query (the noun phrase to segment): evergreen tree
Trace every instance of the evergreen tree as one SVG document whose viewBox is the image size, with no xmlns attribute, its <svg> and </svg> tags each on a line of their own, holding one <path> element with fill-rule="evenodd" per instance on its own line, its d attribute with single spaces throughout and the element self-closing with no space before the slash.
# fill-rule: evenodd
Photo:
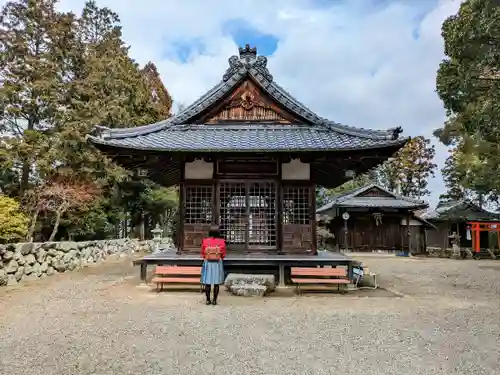
<svg viewBox="0 0 500 375">
<path fill-rule="evenodd" d="M 64 62 L 67 51 L 67 42 L 71 39 L 73 18 L 71 14 L 60 13 L 55 10 L 56 0 L 21 0 L 9 1 L 0 11 L 0 78 L 2 82 L 0 89 L 0 132 L 10 137 L 5 139 L 2 147 L 13 162 L 13 167 L 19 165 L 18 176 L 19 196 L 28 189 L 31 178 L 37 171 L 36 167 L 51 146 L 50 135 L 51 128 L 61 115 L 61 97 L 64 93 Z"/>
<path fill-rule="evenodd" d="M 443 24 L 442 29 L 446 57 L 439 66 L 436 84 L 438 93 L 447 111 L 448 120 L 443 128 L 437 130 L 436 134 L 444 144 L 456 144 L 462 142 L 473 144 L 473 151 L 470 158 L 474 159 L 474 163 L 468 165 L 467 188 L 483 195 L 488 194 L 493 199 L 498 199 L 500 192 L 500 112 L 500 8 L 495 0 L 466 0 L 461 5 L 457 14 L 449 17 Z M 471 150 L 464 150 L 463 154 L 468 154 Z"/>
<path fill-rule="evenodd" d="M 160 115 L 160 117 L 167 118 L 171 116 L 172 105 L 173 103 L 172 99 L 168 91 L 162 82 L 156 67 L 154 63 L 150 62 L 140 71 L 146 81 L 149 89 L 151 93 L 153 102 L 155 103 L 158 111 Z"/>
<path fill-rule="evenodd" d="M 450 201 L 458 201 L 466 198 L 466 189 L 464 188 L 465 178 L 465 172 L 461 170 L 460 159 L 460 150 L 456 149 L 450 150 L 450 154 L 447 158 L 444 166 L 441 171 L 447 191 L 439 196 L 439 200 L 440 204 Z"/>
<path fill-rule="evenodd" d="M 430 140 L 422 136 L 418 136 L 413 138 L 389 160 L 379 167 L 378 172 L 379 182 L 389 190 L 398 192 L 404 196 L 417 198 L 419 199 L 431 193 L 427 188 L 429 178 L 434 176 L 437 165 L 432 162 L 435 155 L 435 146 L 430 144 Z"/>
<path fill-rule="evenodd" d="M 28 199 L 43 186 L 54 186 L 59 181 L 76 181 L 80 184 L 96 183 L 102 195 L 93 197 L 92 202 L 57 211 L 45 210 L 40 227 L 36 225 L 29 229 L 60 236 L 108 236 L 110 229 L 127 215 L 125 203 L 121 201 L 123 182 L 129 178 L 128 173 L 87 143 L 85 137 L 94 126 L 124 127 L 141 125 L 159 121 L 169 116 L 171 100 L 152 63 L 143 71 L 128 55 L 129 48 L 123 43 L 118 15 L 109 9 L 98 7 L 94 1 L 87 1 L 79 16 L 58 12 L 55 8 L 56 0 L 19 0 L 8 2 L 2 9 L 0 17 L 0 69 L 2 81 L 0 88 L 0 179 L 2 192 L 15 197 Z M 158 210 L 151 200 L 155 197 L 164 202 L 161 187 L 152 186 L 150 199 L 141 199 L 140 195 L 144 188 L 133 188 L 128 194 L 145 206 L 143 212 Z M 58 223 L 58 228 L 51 230 L 54 222 Z M 162 95 L 153 96 L 153 91 Z"/>
</svg>

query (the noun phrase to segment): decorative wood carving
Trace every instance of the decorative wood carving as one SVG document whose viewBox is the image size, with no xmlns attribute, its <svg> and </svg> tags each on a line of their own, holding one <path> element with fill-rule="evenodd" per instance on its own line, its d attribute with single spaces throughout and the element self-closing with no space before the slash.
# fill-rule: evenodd
<svg viewBox="0 0 500 375">
<path fill-rule="evenodd" d="M 262 92 L 262 91 L 251 79 L 247 79 L 227 98 L 213 111 L 206 116 L 203 122 L 210 123 L 215 123 L 233 121 L 260 122 L 268 122 L 288 124 L 293 122 L 297 122 L 294 116 L 281 109 L 275 102 Z"/>
</svg>

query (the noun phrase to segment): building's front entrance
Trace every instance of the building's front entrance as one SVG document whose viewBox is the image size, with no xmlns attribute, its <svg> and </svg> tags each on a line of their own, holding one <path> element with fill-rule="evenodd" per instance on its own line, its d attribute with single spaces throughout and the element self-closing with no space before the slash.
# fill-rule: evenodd
<svg viewBox="0 0 500 375">
<path fill-rule="evenodd" d="M 219 222 L 222 234 L 226 240 L 229 250 L 257 252 L 258 251 L 277 250 L 277 228 L 278 224 L 277 199 L 277 185 L 275 181 L 255 181 L 251 180 L 243 181 L 221 180 L 218 185 L 218 206 Z"/>
</svg>

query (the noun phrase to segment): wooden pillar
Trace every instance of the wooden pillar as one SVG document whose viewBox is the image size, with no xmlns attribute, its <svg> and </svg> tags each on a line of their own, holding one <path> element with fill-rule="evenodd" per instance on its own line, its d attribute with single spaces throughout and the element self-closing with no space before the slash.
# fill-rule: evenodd
<svg viewBox="0 0 500 375">
<path fill-rule="evenodd" d="M 476 241 L 475 242 L 475 248 L 476 252 L 480 252 L 480 224 L 478 223 L 474 223 L 475 231 L 475 237 Z"/>
<path fill-rule="evenodd" d="M 349 247 L 348 246 L 348 220 L 344 219 L 343 218 L 344 224 L 344 242 L 345 252 L 348 252 Z M 354 249 L 353 250 L 354 252 Z"/>
<path fill-rule="evenodd" d="M 406 220 L 406 225 L 407 237 L 408 249 L 408 253 L 411 253 L 411 239 L 410 222 L 410 215 L 407 215 Z"/>
<path fill-rule="evenodd" d="M 443 231 L 443 245 L 441 253 L 444 255 L 448 246 L 448 232 L 450 227 L 450 223 L 448 221 L 446 222 L 445 223 L 445 227 Z"/>
<path fill-rule="evenodd" d="M 181 177 L 179 187 L 179 213 L 178 234 L 177 232 L 178 239 L 178 243 L 177 254 L 183 253 L 184 248 L 184 241 L 185 237 L 184 232 L 185 210 L 185 185 L 184 181 L 185 171 L 185 161 L 183 158 L 181 161 Z"/>
<path fill-rule="evenodd" d="M 277 195 L 276 208 L 277 214 L 276 233 L 277 239 L 276 237 L 277 253 L 280 254 L 284 254 L 283 243 L 283 182 L 280 177 L 277 185 L 277 189 L 276 193 Z M 280 166 L 281 168 L 281 163 Z"/>
<path fill-rule="evenodd" d="M 309 212 L 311 220 L 312 249 L 311 249 L 314 254 L 317 254 L 317 244 L 316 221 L 316 187 L 313 183 L 310 187 L 310 205 Z"/>
</svg>

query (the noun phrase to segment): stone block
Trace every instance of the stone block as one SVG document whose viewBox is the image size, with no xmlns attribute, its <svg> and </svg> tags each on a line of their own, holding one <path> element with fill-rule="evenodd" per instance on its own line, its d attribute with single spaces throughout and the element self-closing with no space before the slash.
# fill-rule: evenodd
<svg viewBox="0 0 500 375">
<path fill-rule="evenodd" d="M 6 286 L 8 283 L 8 276 L 5 271 L 1 270 L 0 271 L 0 286 Z"/>
<path fill-rule="evenodd" d="M 268 292 L 267 287 L 263 285 L 253 284 L 234 284 L 229 286 L 229 292 L 235 296 L 252 297 L 262 297 Z"/>
<path fill-rule="evenodd" d="M 239 274 L 233 273 L 235 274 L 229 274 L 226 278 L 225 282 L 225 286 L 228 288 L 233 285 L 262 285 L 266 287 L 268 291 L 274 291 L 276 287 L 274 275 L 264 274 Z"/>
<path fill-rule="evenodd" d="M 18 284 L 18 282 L 15 276 L 11 274 L 9 274 L 8 277 L 7 286 L 14 286 Z"/>
<path fill-rule="evenodd" d="M 19 267 L 19 265 L 15 260 L 11 260 L 7 265 L 6 269 L 5 267 L 5 272 L 8 274 L 12 274 L 16 273 Z"/>
<path fill-rule="evenodd" d="M 34 247 L 34 244 L 32 243 L 20 243 L 16 245 L 16 251 L 19 251 L 22 255 L 26 255 L 30 253 Z"/>
<path fill-rule="evenodd" d="M 33 265 L 36 263 L 36 259 L 34 255 L 32 254 L 28 254 L 30 255 L 25 256 L 25 260 L 27 264 L 32 266 Z"/>
</svg>

